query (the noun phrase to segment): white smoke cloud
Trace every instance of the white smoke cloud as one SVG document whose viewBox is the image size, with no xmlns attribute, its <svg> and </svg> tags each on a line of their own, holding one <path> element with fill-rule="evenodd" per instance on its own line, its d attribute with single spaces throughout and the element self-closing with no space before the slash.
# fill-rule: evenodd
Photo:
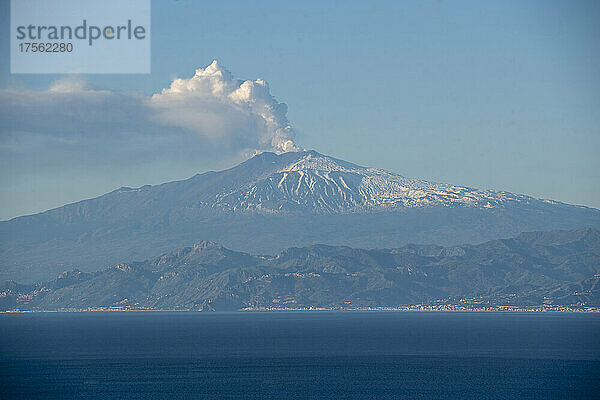
<svg viewBox="0 0 600 400">
<path fill-rule="evenodd" d="M 242 81 L 237 80 L 215 61 L 204 69 L 199 68 L 191 79 L 175 79 L 169 87 L 151 96 L 135 93 L 96 89 L 90 87 L 78 77 L 70 77 L 57 81 L 47 90 L 38 91 L 7 89 L 0 90 L 0 150 L 25 146 L 35 138 L 78 144 L 83 147 L 111 151 L 111 144 L 127 142 L 129 151 L 136 153 L 136 147 L 148 149 L 147 144 L 140 142 L 146 136 L 148 143 L 155 142 L 157 137 L 168 137 L 175 147 L 178 136 L 187 148 L 194 140 L 199 151 L 220 152 L 225 156 L 263 151 L 287 152 L 299 149 L 294 142 L 295 133 L 286 116 L 287 105 L 278 102 L 270 93 L 268 84 L 261 79 Z"/>
<path fill-rule="evenodd" d="M 271 95 L 267 82 L 261 79 L 241 81 L 233 78 L 232 74 L 215 61 L 206 67 L 197 69 L 193 77 L 186 79 L 175 79 L 169 87 L 151 97 L 149 104 L 156 112 L 157 121 L 190 130 L 213 141 L 227 140 L 229 145 L 242 148 L 255 146 L 256 150 L 274 150 L 278 152 L 294 151 L 299 149 L 294 142 L 295 133 L 286 116 L 287 110 L 286 104 L 280 103 Z"/>
</svg>

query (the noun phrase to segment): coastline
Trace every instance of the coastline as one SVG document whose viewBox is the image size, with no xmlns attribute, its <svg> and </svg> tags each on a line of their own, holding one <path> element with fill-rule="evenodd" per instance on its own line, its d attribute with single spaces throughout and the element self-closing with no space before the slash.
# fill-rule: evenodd
<svg viewBox="0 0 600 400">
<path fill-rule="evenodd" d="M 62 308 L 50 310 L 25 310 L 17 309 L 0 311 L 0 314 L 56 313 L 85 313 L 108 312 L 224 312 L 240 313 L 257 312 L 355 312 L 424 312 L 459 313 L 471 312 L 476 313 L 574 313 L 586 313 L 591 314 L 600 313 L 600 307 L 564 306 L 538 306 L 528 307 L 506 306 L 482 307 L 450 306 L 408 305 L 404 306 L 382 306 L 360 307 L 325 307 L 317 306 L 295 307 L 248 307 L 236 310 L 216 310 L 189 308 L 163 309 L 147 308 L 109 307 L 67 308 Z"/>
</svg>

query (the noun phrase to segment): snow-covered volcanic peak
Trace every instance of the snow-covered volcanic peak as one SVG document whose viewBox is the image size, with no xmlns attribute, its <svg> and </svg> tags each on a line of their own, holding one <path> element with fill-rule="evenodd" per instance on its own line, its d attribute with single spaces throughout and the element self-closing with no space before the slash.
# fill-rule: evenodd
<svg viewBox="0 0 600 400">
<path fill-rule="evenodd" d="M 326 172 L 336 171 L 343 172 L 358 172 L 366 170 L 368 168 L 363 167 L 344 161 L 320 154 L 315 151 L 305 151 L 301 153 L 300 159 L 290 164 L 281 170 L 281 172 L 294 171 L 301 171 L 314 170 Z"/>
<path fill-rule="evenodd" d="M 288 164 L 249 184 L 229 192 L 218 195 L 214 207 L 223 208 L 235 211 L 257 211 L 273 213 L 285 211 L 309 211 L 322 213 L 337 212 L 350 212 L 421 207 L 447 207 L 462 206 L 488 208 L 504 206 L 513 202 L 526 203 L 536 200 L 531 197 L 504 192 L 476 189 L 446 184 L 433 183 L 421 180 L 408 178 L 379 169 L 363 167 L 320 154 L 314 151 L 297 152 L 298 157 Z"/>
</svg>

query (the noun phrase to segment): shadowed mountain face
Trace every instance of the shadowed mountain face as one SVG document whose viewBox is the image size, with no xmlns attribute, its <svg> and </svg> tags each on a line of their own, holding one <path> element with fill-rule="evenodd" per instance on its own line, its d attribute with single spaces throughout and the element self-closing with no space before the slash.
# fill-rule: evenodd
<svg viewBox="0 0 600 400">
<path fill-rule="evenodd" d="M 8 281 L 0 290 L 0 309 L 44 309 L 102 307 L 112 306 L 137 308 L 235 310 L 246 307 L 296 307 L 313 306 L 336 307 L 392 306 L 441 302 L 448 304 L 464 304 L 464 299 L 477 299 L 479 304 L 494 305 L 537 306 L 542 305 L 600 306 L 600 231 L 589 228 L 584 230 L 524 233 L 515 238 L 490 241 L 482 244 L 447 247 L 431 245 L 410 245 L 395 249 L 369 250 L 323 245 L 288 249 L 274 256 L 255 256 L 229 250 L 212 242 L 203 242 L 141 262 L 119 264 L 100 272 L 86 273 L 77 271 L 65 272 L 50 282 L 25 286 Z"/>
<path fill-rule="evenodd" d="M 481 242 L 533 230 L 572 229 L 587 226 L 600 227 L 600 211 L 521 195 L 433 183 L 404 177 L 373 168 L 362 167 L 311 151 L 279 154 L 263 153 L 229 170 L 200 174 L 186 180 L 136 188 L 121 188 L 100 197 L 71 204 L 39 214 L 21 217 L 0 223 L 0 278 L 29 282 L 49 279 L 64 269 L 77 268 L 83 271 L 94 271 L 119 262 L 146 258 L 158 252 L 190 245 L 199 238 L 217 241 L 231 248 L 255 252 L 276 252 L 291 246 L 304 246 L 320 243 L 361 247 L 396 247 L 409 243 L 435 243 L 446 245 Z"/>
</svg>

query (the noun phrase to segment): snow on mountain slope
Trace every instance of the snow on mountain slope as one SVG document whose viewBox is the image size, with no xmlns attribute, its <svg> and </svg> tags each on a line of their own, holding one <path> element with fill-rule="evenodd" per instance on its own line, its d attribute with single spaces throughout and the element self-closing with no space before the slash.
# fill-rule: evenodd
<svg viewBox="0 0 600 400">
<path fill-rule="evenodd" d="M 408 178 L 379 169 L 363 167 L 320 154 L 314 151 L 299 152 L 297 159 L 267 175 L 227 192 L 217 194 L 211 207 L 236 211 L 255 211 L 275 213 L 285 211 L 313 211 L 321 213 L 332 213 L 422 207 L 443 207 L 464 206 L 486 208 L 504 206 L 510 203 L 529 203 L 536 200 L 527 196 L 488 190 L 481 190 L 454 185 L 433 183 L 421 180 Z"/>
<path fill-rule="evenodd" d="M 184 180 L 136 188 L 121 188 L 92 199 L 84 200 L 41 213 L 0 222 L 0 279 L 14 279 L 26 282 L 50 278 L 70 267 L 91 271 L 128 260 L 143 259 L 174 248 L 189 246 L 191 242 L 205 239 L 220 242 L 233 249 L 269 253 L 293 246 L 305 246 L 317 243 L 366 247 L 395 247 L 409 243 L 421 243 L 449 245 L 480 242 L 515 235 L 524 231 L 580 228 L 588 226 L 600 228 L 600 210 L 537 199 L 526 196 L 416 180 L 373 168 L 363 167 L 311 151 L 280 153 L 262 153 L 230 169 L 203 173 Z"/>
</svg>

